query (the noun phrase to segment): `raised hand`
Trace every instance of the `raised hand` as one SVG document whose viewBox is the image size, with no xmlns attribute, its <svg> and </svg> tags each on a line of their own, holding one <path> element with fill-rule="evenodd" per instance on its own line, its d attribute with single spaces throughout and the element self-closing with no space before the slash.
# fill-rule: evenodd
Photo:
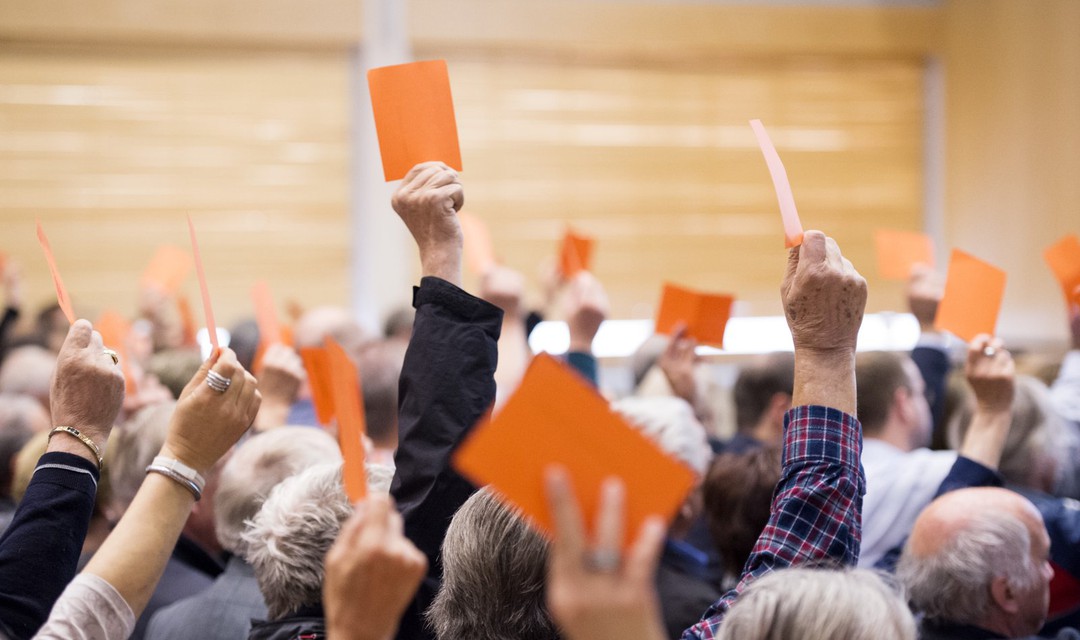
<svg viewBox="0 0 1080 640">
<path fill-rule="evenodd" d="M 460 287 L 463 236 L 457 215 L 464 202 L 464 193 L 457 172 L 442 162 L 427 162 L 415 166 L 405 177 L 401 185 L 392 197 L 392 206 L 409 230 L 418 246 L 424 276 L 437 276 Z"/>
<path fill-rule="evenodd" d="M 275 343 L 268 346 L 262 358 L 262 366 L 258 376 L 258 388 L 262 396 L 262 404 L 256 417 L 255 428 L 259 431 L 283 426 L 286 422 L 290 408 L 297 398 L 301 387 L 307 377 L 302 360 L 295 350 L 284 344 Z"/>
<path fill-rule="evenodd" d="M 567 302 L 567 320 L 570 336 L 570 351 L 591 353 L 592 341 L 609 312 L 609 301 L 601 283 L 591 273 L 582 271 L 575 275 L 569 282 Z"/>
<path fill-rule="evenodd" d="M 931 267 L 923 264 L 918 264 L 913 267 L 911 275 L 906 285 L 906 293 L 909 309 L 919 322 L 921 330 L 925 332 L 934 330 L 933 326 L 939 304 L 944 292 L 944 281 L 940 274 Z"/>
</svg>

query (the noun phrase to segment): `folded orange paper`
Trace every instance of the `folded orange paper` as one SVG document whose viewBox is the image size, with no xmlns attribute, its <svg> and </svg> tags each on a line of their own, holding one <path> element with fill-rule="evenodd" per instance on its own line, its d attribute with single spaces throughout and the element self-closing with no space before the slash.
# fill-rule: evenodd
<svg viewBox="0 0 1080 640">
<path fill-rule="evenodd" d="M 328 426 L 334 418 L 335 410 L 329 357 L 327 351 L 321 347 L 308 347 L 299 350 L 306 371 L 316 416 L 321 425 Z"/>
<path fill-rule="evenodd" d="M 331 338 L 326 338 L 325 345 L 330 371 L 331 388 L 338 427 L 338 437 L 344 460 L 343 479 L 347 495 L 354 503 L 366 497 L 367 491 L 363 437 L 365 432 L 365 424 L 359 374 L 355 365 L 341 346 Z"/>
<path fill-rule="evenodd" d="M 370 69 L 367 76 L 386 182 L 403 178 L 414 165 L 427 161 L 441 161 L 460 171 L 462 166 L 456 123 L 447 66 L 445 60 L 434 60 Z"/>
<path fill-rule="evenodd" d="M 924 264 L 930 267 L 934 267 L 934 249 L 933 240 L 927 235 L 923 233 L 889 229 L 877 229 L 875 233 L 875 244 L 878 261 L 879 275 L 885 279 L 905 281 L 910 278 L 913 267 L 917 264 Z"/>
<path fill-rule="evenodd" d="M 655 331 L 660 334 L 673 334 L 680 322 L 687 326 L 687 335 L 700 343 L 722 348 L 726 325 L 730 317 L 734 296 L 726 294 L 703 293 L 668 283 L 664 283 Z"/>
<path fill-rule="evenodd" d="M 967 253 L 954 249 L 951 256 L 943 298 L 939 304 L 934 326 L 937 330 L 948 331 L 965 341 L 969 342 L 980 333 L 994 335 L 1003 299 L 1006 282 L 1006 272 Z"/>
<path fill-rule="evenodd" d="M 168 245 L 163 245 L 158 248 L 144 271 L 141 281 L 144 286 L 151 286 L 171 295 L 175 295 L 188 276 L 193 265 L 190 254 L 174 246 Z"/>
<path fill-rule="evenodd" d="M 500 497 L 519 508 L 542 532 L 551 533 L 553 521 L 546 502 L 543 481 L 545 470 L 554 464 L 564 467 L 570 476 L 579 506 L 593 528 L 592 516 L 597 512 L 601 485 L 606 478 L 619 477 L 626 486 L 626 531 L 634 535 L 648 516 L 657 515 L 670 521 L 696 481 L 693 471 L 664 453 L 649 439 L 624 421 L 586 381 L 550 356 L 543 354 L 536 356 L 513 395 L 492 419 L 480 423 L 454 454 L 453 463 L 457 470 L 477 485 L 490 485 Z"/>
<path fill-rule="evenodd" d="M 592 257 L 595 239 L 591 237 L 576 233 L 568 228 L 563 237 L 560 252 L 560 272 L 565 279 L 573 278 L 578 272 L 591 270 Z"/>
<path fill-rule="evenodd" d="M 1045 250 L 1044 257 L 1060 284 L 1067 301 L 1080 306 L 1080 239 L 1073 233 L 1062 238 Z"/>
</svg>

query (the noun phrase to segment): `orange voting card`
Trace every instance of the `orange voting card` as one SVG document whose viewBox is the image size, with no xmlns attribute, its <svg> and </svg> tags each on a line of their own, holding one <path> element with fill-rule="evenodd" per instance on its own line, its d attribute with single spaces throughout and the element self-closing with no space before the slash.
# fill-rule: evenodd
<svg viewBox="0 0 1080 640">
<path fill-rule="evenodd" d="M 214 349 L 219 349 L 217 333 L 211 302 L 200 252 L 197 242 L 195 230 L 190 216 L 188 216 L 189 227 L 192 250 L 196 272 L 200 287 L 202 298 L 206 323 L 210 341 Z"/>
<path fill-rule="evenodd" d="M 660 307 L 656 322 L 656 332 L 662 334 L 672 334 L 680 323 L 686 323 L 687 335 L 701 343 L 722 348 L 726 325 L 730 317 L 734 297 L 730 295 L 703 293 L 677 286 L 666 282 L 662 292 Z"/>
<path fill-rule="evenodd" d="M 579 506 L 593 527 L 592 516 L 596 513 L 603 480 L 618 476 L 626 486 L 626 532 L 630 532 L 629 543 L 646 518 L 656 514 L 670 521 L 695 482 L 695 475 L 688 467 L 663 453 L 655 444 L 611 410 L 606 400 L 579 376 L 547 354 L 535 356 L 516 391 L 492 420 L 481 422 L 454 454 L 453 465 L 476 485 L 490 484 L 499 496 L 514 504 L 544 532 L 551 532 L 553 522 L 546 503 L 543 478 L 546 469 L 555 464 L 564 467 L 570 476 Z"/>
<path fill-rule="evenodd" d="M 188 253 L 174 246 L 162 245 L 157 250 L 143 273 L 141 282 L 145 286 L 151 286 L 171 295 L 175 294 L 184 282 L 192 268 L 192 258 Z"/>
<path fill-rule="evenodd" d="M 47 237 L 40 222 L 41 221 L 37 221 L 37 233 L 40 245 L 44 253 L 54 284 L 59 305 L 70 324 L 74 323 L 76 319 L 71 302 L 57 267 L 54 255 L 52 251 Z"/>
<path fill-rule="evenodd" d="M 447 66 L 443 59 L 376 68 L 368 71 L 368 80 L 373 112 L 386 181 L 402 179 L 415 164 L 428 161 L 441 161 L 460 171 L 462 167 L 457 130 Z"/>
<path fill-rule="evenodd" d="M 343 478 L 347 494 L 352 502 L 362 500 L 367 494 L 363 437 L 365 433 L 365 422 L 358 370 L 343 348 L 331 338 L 327 338 L 325 344 L 329 365 L 334 407 L 338 425 L 338 437 L 344 460 Z"/>
<path fill-rule="evenodd" d="M 1073 233 L 1062 238 L 1045 250 L 1044 257 L 1060 284 L 1066 299 L 1074 304 L 1080 304 L 1080 294 L 1077 290 L 1080 285 L 1080 239 Z"/>
<path fill-rule="evenodd" d="M 589 271 L 591 267 L 593 249 L 595 244 L 595 239 L 584 235 L 578 234 L 568 228 L 565 233 L 562 242 L 560 252 L 560 272 L 564 278 L 569 279 L 582 271 Z"/>
<path fill-rule="evenodd" d="M 785 247 L 791 248 L 802 244 L 803 230 L 796 208 L 788 176 L 781 160 L 768 134 L 760 120 L 750 120 L 751 125 L 768 167 L 778 199 L 781 213 L 785 236 Z"/>
<path fill-rule="evenodd" d="M 489 229 L 482 219 L 464 211 L 457 213 L 464 237 L 464 243 L 463 247 L 465 262 L 469 269 L 476 275 L 483 275 L 497 263 L 494 252 L 494 248 Z"/>
<path fill-rule="evenodd" d="M 316 347 L 309 347 L 299 350 L 307 374 L 312 396 L 312 400 L 318 421 L 324 426 L 328 426 L 334 418 L 335 411 L 329 357 L 327 352 L 324 348 Z"/>
<path fill-rule="evenodd" d="M 962 251 L 954 249 L 951 256 L 943 298 L 939 305 L 934 325 L 936 329 L 947 331 L 968 342 L 982 332 L 993 336 L 1003 299 L 1006 281 L 1006 272 Z"/>
<path fill-rule="evenodd" d="M 137 382 L 131 362 L 128 356 L 127 338 L 131 330 L 131 324 L 118 312 L 107 310 L 100 315 L 93 328 L 101 334 L 105 347 L 113 349 L 119 354 L 121 368 L 125 378 L 126 393 L 130 395 L 137 393 Z"/>
<path fill-rule="evenodd" d="M 252 288 L 251 293 L 255 309 L 256 320 L 260 336 L 260 342 L 264 345 L 283 342 L 283 336 L 277 313 L 268 284 L 264 281 L 259 281 Z"/>
<path fill-rule="evenodd" d="M 910 278 L 913 266 L 919 263 L 934 267 L 934 248 L 933 241 L 927 234 L 893 229 L 877 229 L 875 233 L 875 243 L 878 261 L 879 275 L 885 279 L 906 281 Z"/>
</svg>

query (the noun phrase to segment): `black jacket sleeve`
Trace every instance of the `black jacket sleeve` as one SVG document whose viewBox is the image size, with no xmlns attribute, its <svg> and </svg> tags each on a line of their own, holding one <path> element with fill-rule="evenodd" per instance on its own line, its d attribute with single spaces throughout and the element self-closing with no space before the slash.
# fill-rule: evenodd
<svg viewBox="0 0 1080 640">
<path fill-rule="evenodd" d="M 76 455 L 56 451 L 42 456 L 10 525 L 0 540 L 0 620 L 11 640 L 21 640 L 33 636 L 46 620 L 55 602 L 76 574 L 78 562 L 93 510 L 99 473 L 95 465 Z"/>
<path fill-rule="evenodd" d="M 451 517 L 476 489 L 450 466 L 451 453 L 494 402 L 497 347 L 502 321 L 502 310 L 438 278 L 426 277 L 414 291 L 413 304 L 417 313 L 399 384 L 399 444 L 395 459 L 397 470 L 390 490 L 403 517 L 406 536 L 428 557 L 429 573 L 402 619 L 397 638 L 409 639 L 433 637 L 423 626 L 422 615 L 437 591 L 442 573 L 439 552 Z"/>
</svg>

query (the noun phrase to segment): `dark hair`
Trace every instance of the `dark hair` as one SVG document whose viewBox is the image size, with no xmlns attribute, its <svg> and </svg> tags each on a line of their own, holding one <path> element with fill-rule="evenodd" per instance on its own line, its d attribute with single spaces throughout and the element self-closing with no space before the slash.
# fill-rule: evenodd
<svg viewBox="0 0 1080 640">
<path fill-rule="evenodd" d="M 856 361 L 857 399 L 857 416 L 862 425 L 864 434 L 871 435 L 878 433 L 884 425 L 893 402 L 896 390 L 902 388 L 911 390 L 911 383 L 903 364 L 905 356 L 890 352 L 878 351 L 858 354 Z"/>
<path fill-rule="evenodd" d="M 733 576 L 739 576 L 769 518 L 773 492 L 781 476 L 780 448 L 771 446 L 758 448 L 742 454 L 725 453 L 715 457 L 704 481 L 704 507 L 709 530 L 722 559 L 725 572 Z"/>
<path fill-rule="evenodd" d="M 790 352 L 778 352 L 767 355 L 759 361 L 742 369 L 735 383 L 733 392 L 736 414 L 737 431 L 743 432 L 753 428 L 758 422 L 776 393 L 792 394 L 794 383 L 794 354 Z"/>
</svg>

